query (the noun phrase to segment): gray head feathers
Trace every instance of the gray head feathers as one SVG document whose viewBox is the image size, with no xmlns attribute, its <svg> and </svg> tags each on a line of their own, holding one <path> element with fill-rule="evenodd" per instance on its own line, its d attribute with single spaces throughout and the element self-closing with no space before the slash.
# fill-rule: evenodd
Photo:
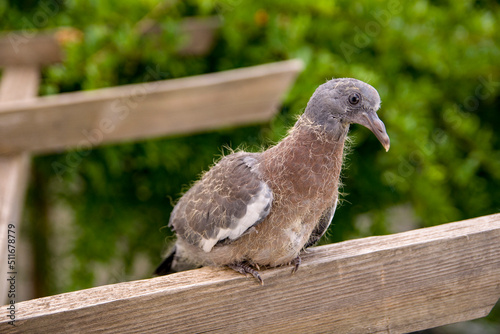
<svg viewBox="0 0 500 334">
<path fill-rule="evenodd" d="M 390 145 L 390 141 L 383 124 L 378 117 L 376 113 L 380 106 L 381 101 L 378 92 L 371 86 L 361 81 L 351 78 L 343 78 L 341 79 L 333 79 L 318 87 L 309 101 L 304 114 L 311 122 L 324 128 L 325 131 L 335 134 L 339 137 L 347 131 L 349 124 L 355 123 L 363 125 L 372 131 L 382 144 L 387 151 Z"/>
</svg>

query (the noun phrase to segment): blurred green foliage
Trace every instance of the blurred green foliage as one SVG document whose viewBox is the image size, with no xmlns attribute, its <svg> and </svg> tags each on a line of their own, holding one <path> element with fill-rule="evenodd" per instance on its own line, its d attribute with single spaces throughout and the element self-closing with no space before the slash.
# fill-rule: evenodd
<svg viewBox="0 0 500 334">
<path fill-rule="evenodd" d="M 343 205 L 337 210 L 333 225 L 324 242 L 333 242 L 366 235 L 390 233 L 399 222 L 391 213 L 395 207 L 407 207 L 406 215 L 421 227 L 500 212 L 500 114 L 500 37 L 498 33 L 500 8 L 496 1 L 334 1 L 277 0 L 271 1 L 211 0 L 170 1 L 158 6 L 154 0 L 90 1 L 0 0 L 0 30 L 45 29 L 69 25 L 82 31 L 84 39 L 67 43 L 65 63 L 44 68 L 41 95 L 193 75 L 294 58 L 302 58 L 307 66 L 284 100 L 278 117 L 270 124 L 97 148 L 85 156 L 66 153 L 35 157 L 25 227 L 35 246 L 36 261 L 44 264 L 39 270 L 40 294 L 51 294 L 147 276 L 158 262 L 165 242 L 171 235 L 166 227 L 173 201 L 222 153 L 224 145 L 257 150 L 279 140 L 301 112 L 316 87 L 332 77 L 354 77 L 369 83 L 379 90 L 383 103 L 379 112 L 391 138 L 391 150 L 386 154 L 376 139 L 367 129 L 353 125 L 351 132 L 354 142 L 343 173 Z M 177 52 L 186 40 L 178 31 L 182 17 L 218 15 L 223 22 L 214 49 L 206 56 L 180 56 Z M 160 40 L 141 37 L 136 32 L 136 24 L 146 16 L 156 20 L 165 28 Z M 54 162 L 70 167 L 62 173 L 54 169 Z M 365 214 L 368 224 L 359 224 L 359 214 Z M 157 69 L 157 78 L 147 75 L 150 68 Z"/>
</svg>

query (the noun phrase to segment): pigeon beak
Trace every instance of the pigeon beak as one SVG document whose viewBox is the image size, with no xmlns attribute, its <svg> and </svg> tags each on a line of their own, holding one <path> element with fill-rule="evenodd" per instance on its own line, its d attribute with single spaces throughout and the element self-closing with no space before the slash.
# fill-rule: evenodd
<svg viewBox="0 0 500 334">
<path fill-rule="evenodd" d="M 355 122 L 362 125 L 371 130 L 380 142 L 387 152 L 390 147 L 390 139 L 386 131 L 384 123 L 381 121 L 375 112 L 364 112 L 360 115 L 361 117 Z"/>
</svg>

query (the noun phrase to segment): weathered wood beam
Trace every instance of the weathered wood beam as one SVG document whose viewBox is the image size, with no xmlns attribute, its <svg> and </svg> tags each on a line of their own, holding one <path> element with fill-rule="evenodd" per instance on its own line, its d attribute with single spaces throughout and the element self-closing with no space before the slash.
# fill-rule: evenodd
<svg viewBox="0 0 500 334">
<path fill-rule="evenodd" d="M 212 16 L 210 17 L 188 17 L 183 19 L 180 23 L 179 29 L 184 41 L 182 47 L 178 50 L 178 54 L 195 56 L 207 54 L 213 46 L 215 39 L 216 31 L 222 24 L 221 20 L 216 16 Z M 138 32 L 145 35 L 150 35 L 160 34 L 163 28 L 157 21 L 147 18 L 138 23 Z"/>
<path fill-rule="evenodd" d="M 181 25 L 181 31 L 185 38 L 186 39 L 182 47 L 179 51 L 179 54 L 184 55 L 203 55 L 209 52 L 214 44 L 216 31 L 221 25 L 221 20 L 216 16 L 203 18 L 193 17 L 184 19 Z"/>
<path fill-rule="evenodd" d="M 63 52 L 60 46 L 59 37 L 63 37 L 70 31 L 75 31 L 70 29 L 59 29 L 61 30 L 48 31 L 43 33 L 39 33 L 32 31 L 25 30 L 17 31 L 11 31 L 0 35 L 0 66 L 4 67 L 24 65 L 45 65 L 60 62 L 63 57 Z"/>
<path fill-rule="evenodd" d="M 9 239 L 16 240 L 15 244 L 10 244 L 10 252 L 18 250 L 19 242 L 19 225 L 22 208 L 24 201 L 24 195 L 29 172 L 30 160 L 30 156 L 25 152 L 17 152 L 9 155 L 0 155 L 0 272 L 4 279 L 0 279 L 0 300 L 4 301 L 7 297 L 8 285 L 6 279 L 8 271 L 13 271 L 8 268 L 7 256 L 9 253 L 7 248 Z M 0 83 L 0 104 L 4 102 L 11 101 L 17 102 L 30 99 L 37 95 L 40 76 L 39 69 L 35 66 L 12 66 L 4 69 L 2 79 Z"/>
<path fill-rule="evenodd" d="M 22 151 L 41 153 L 59 151 L 76 148 L 82 150 L 103 144 L 160 136 L 203 131 L 228 126 L 262 122 L 269 120 L 276 111 L 282 97 L 302 68 L 302 63 L 299 59 L 280 62 L 191 77 L 115 87 L 96 90 L 61 94 L 37 98 L 27 102 L 5 103 L 0 104 L 0 154 Z M 151 68 L 145 73 L 146 79 L 154 79 L 160 70 Z"/>
<path fill-rule="evenodd" d="M 104 286 L 18 303 L 15 326 L 9 325 L 6 317 L 1 317 L 0 328 L 1 333 L 51 332 L 148 333 L 254 332 L 277 333 L 299 332 L 316 333 L 405 333 L 486 316 L 500 297 L 500 214 L 498 214 L 391 235 L 354 240 L 313 248 L 304 256 L 300 269 L 292 276 L 290 267 L 261 270 L 265 285 L 261 286 L 252 278 L 246 278 L 228 269 L 203 268 L 156 278 Z"/>
</svg>

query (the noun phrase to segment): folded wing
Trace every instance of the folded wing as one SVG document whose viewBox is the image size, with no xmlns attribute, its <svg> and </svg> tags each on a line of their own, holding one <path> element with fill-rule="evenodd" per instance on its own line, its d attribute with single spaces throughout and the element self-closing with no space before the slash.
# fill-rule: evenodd
<svg viewBox="0 0 500 334">
<path fill-rule="evenodd" d="M 177 232 L 178 236 L 188 242 L 201 248 L 206 252 L 210 252 L 217 243 L 230 242 L 237 239 L 250 229 L 264 220 L 270 212 L 272 205 L 273 195 L 270 188 L 260 177 L 258 170 L 258 153 L 251 153 L 239 152 L 225 157 L 202 177 L 178 202 L 171 215 L 169 225 Z"/>
</svg>

